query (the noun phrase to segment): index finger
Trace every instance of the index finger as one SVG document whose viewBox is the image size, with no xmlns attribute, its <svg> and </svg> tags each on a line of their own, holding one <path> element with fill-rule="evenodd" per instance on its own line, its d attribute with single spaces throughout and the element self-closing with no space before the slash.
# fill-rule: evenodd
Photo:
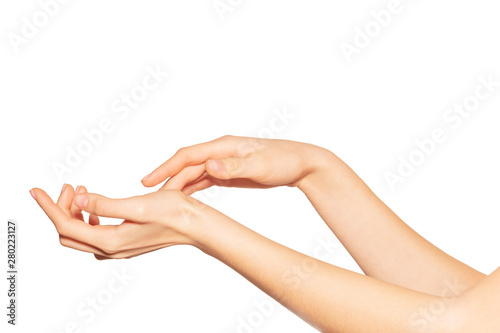
<svg viewBox="0 0 500 333">
<path fill-rule="evenodd" d="M 59 234 L 72 239 L 101 248 L 109 239 L 114 239 L 119 226 L 113 225 L 108 225 L 104 226 L 98 225 L 90 225 L 82 221 L 72 218 L 64 212 L 62 208 L 55 204 L 45 191 L 34 187 L 33 191 L 37 202 L 42 209 L 54 224 Z"/>
<path fill-rule="evenodd" d="M 203 163 L 209 159 L 213 159 L 229 157 L 237 151 L 236 140 L 242 139 L 240 138 L 226 136 L 211 141 L 179 149 L 173 156 L 157 168 L 151 173 L 142 179 L 143 186 L 151 187 L 156 185 L 170 177 L 175 175 L 186 167 Z"/>
<path fill-rule="evenodd" d="M 146 195 L 119 199 L 113 199 L 94 193 L 81 193 L 75 197 L 74 201 L 75 205 L 88 213 L 103 217 L 117 218 L 131 221 L 140 222 L 147 218 L 148 209 Z"/>
</svg>

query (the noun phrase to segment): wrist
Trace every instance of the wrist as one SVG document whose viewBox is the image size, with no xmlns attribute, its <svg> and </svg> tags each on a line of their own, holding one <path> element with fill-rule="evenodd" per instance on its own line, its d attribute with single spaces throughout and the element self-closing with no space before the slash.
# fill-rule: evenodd
<svg viewBox="0 0 500 333">
<path fill-rule="evenodd" d="M 333 153 L 325 149 L 321 148 L 317 155 L 307 157 L 315 160 L 314 164 L 300 181 L 297 186 L 307 197 L 328 196 L 333 196 L 339 199 L 355 190 L 359 189 L 364 183 L 349 166 Z"/>
<path fill-rule="evenodd" d="M 312 190 L 323 182 L 334 180 L 336 171 L 339 167 L 340 163 L 343 163 L 337 156 L 328 150 L 314 145 L 312 149 L 308 149 L 307 154 L 302 155 L 306 161 L 304 169 L 304 175 L 296 185 L 301 191 L 307 194 L 307 192 Z"/>
<path fill-rule="evenodd" d="M 219 211 L 190 196 L 186 196 L 188 204 L 188 209 L 185 209 L 185 214 L 183 218 L 183 234 L 186 236 L 187 240 L 184 244 L 193 246 L 206 253 L 213 256 L 214 247 L 218 247 L 223 240 L 230 235 L 234 235 L 233 230 L 237 223 Z"/>
<path fill-rule="evenodd" d="M 220 259 L 224 254 L 222 249 L 229 243 L 236 241 L 237 235 L 242 227 L 241 225 L 217 210 L 191 197 L 189 198 L 195 202 L 192 211 L 190 220 L 188 224 L 189 228 L 188 232 L 190 240 L 189 245 L 195 247 L 205 253 L 218 259 Z"/>
<path fill-rule="evenodd" d="M 183 240 L 180 244 L 197 247 L 202 237 L 204 227 L 201 227 L 206 224 L 208 219 L 207 217 L 210 207 L 198 200 L 188 195 L 183 194 L 185 197 L 182 208 L 180 208 L 179 222 L 177 230 L 180 235 L 182 235 Z"/>
</svg>

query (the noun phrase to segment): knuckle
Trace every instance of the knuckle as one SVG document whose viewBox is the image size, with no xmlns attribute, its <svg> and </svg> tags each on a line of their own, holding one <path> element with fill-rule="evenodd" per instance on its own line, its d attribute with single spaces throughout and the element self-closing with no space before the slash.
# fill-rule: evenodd
<svg viewBox="0 0 500 333">
<path fill-rule="evenodd" d="M 146 206 L 144 203 L 140 202 L 135 205 L 135 212 L 136 216 L 141 217 L 139 218 L 143 218 L 146 216 L 147 210 Z"/>
<path fill-rule="evenodd" d="M 232 135 L 224 135 L 220 137 L 219 140 L 223 140 L 225 141 L 233 139 L 235 137 Z"/>
<path fill-rule="evenodd" d="M 235 159 L 228 159 L 225 164 L 226 170 L 230 175 L 233 175 L 237 173 L 239 169 L 240 165 L 240 164 L 239 160 Z"/>
<path fill-rule="evenodd" d="M 252 138 L 250 138 L 243 140 L 238 146 L 236 150 L 236 153 L 238 157 L 245 157 L 250 155 L 258 150 L 258 146 L 256 141 Z"/>
<path fill-rule="evenodd" d="M 105 200 L 100 199 L 96 199 L 91 207 L 92 212 L 99 214 L 104 212 L 106 203 Z"/>
<path fill-rule="evenodd" d="M 186 160 L 190 158 L 191 151 L 190 147 L 183 147 L 176 151 L 176 154 L 174 155 L 182 160 Z"/>
<path fill-rule="evenodd" d="M 185 154 L 186 150 L 186 147 L 181 147 L 183 148 L 178 149 L 175 154 L 175 155 L 180 156 L 184 154 Z"/>
</svg>

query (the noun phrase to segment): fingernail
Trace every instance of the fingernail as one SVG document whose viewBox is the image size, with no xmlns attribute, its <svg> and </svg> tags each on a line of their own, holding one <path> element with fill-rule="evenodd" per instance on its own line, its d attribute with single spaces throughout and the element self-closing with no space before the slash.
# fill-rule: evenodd
<svg viewBox="0 0 500 333">
<path fill-rule="evenodd" d="M 88 199 L 86 195 L 77 195 L 74 200 L 75 204 L 79 207 L 82 208 L 86 208 L 88 203 Z"/>
<path fill-rule="evenodd" d="M 61 190 L 61 195 L 63 193 L 65 189 L 67 184 L 63 184 L 63 186 Z"/>
<path fill-rule="evenodd" d="M 32 189 L 29 191 L 34 200 L 37 200 L 35 192 L 34 193 L 33 189 Z"/>
<path fill-rule="evenodd" d="M 209 167 L 214 171 L 220 171 L 222 168 L 222 163 L 218 160 L 209 160 L 208 163 L 209 163 Z"/>
<path fill-rule="evenodd" d="M 78 185 L 75 190 L 75 194 L 78 194 L 79 193 L 80 185 Z"/>
<path fill-rule="evenodd" d="M 150 174 L 146 175 L 141 181 L 143 182 L 148 179 L 146 178 L 149 178 Z"/>
</svg>

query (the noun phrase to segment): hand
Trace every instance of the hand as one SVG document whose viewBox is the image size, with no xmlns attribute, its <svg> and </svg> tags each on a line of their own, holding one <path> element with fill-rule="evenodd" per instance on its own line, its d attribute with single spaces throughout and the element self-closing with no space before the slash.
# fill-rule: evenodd
<svg viewBox="0 0 500 333">
<path fill-rule="evenodd" d="M 162 189 L 174 189 L 181 190 L 188 195 L 212 186 L 267 188 L 278 186 L 298 186 L 305 177 L 316 169 L 333 154 L 322 148 L 308 144 L 285 140 L 263 139 L 243 137 L 225 136 L 212 141 L 180 149 L 177 153 L 142 180 L 143 184 L 148 187 L 154 186 L 170 177 L 168 181 L 163 185 Z"/>
<path fill-rule="evenodd" d="M 97 259 L 108 259 L 129 258 L 176 244 L 186 244 L 193 245 L 194 241 L 190 236 L 189 230 L 193 227 L 194 217 L 198 215 L 203 204 L 179 191 L 172 190 L 156 192 L 140 196 L 123 199 L 111 199 L 95 194 L 88 193 L 84 187 L 79 187 L 77 195 L 70 185 L 65 185 L 56 205 L 43 190 L 35 188 L 30 191 L 37 202 L 54 224 L 59 234 L 60 243 L 64 246 L 86 252 L 94 253 Z M 98 216 L 125 219 L 120 225 L 100 225 Z M 81 213 L 82 209 L 90 214 L 89 223 L 85 222 Z"/>
</svg>

